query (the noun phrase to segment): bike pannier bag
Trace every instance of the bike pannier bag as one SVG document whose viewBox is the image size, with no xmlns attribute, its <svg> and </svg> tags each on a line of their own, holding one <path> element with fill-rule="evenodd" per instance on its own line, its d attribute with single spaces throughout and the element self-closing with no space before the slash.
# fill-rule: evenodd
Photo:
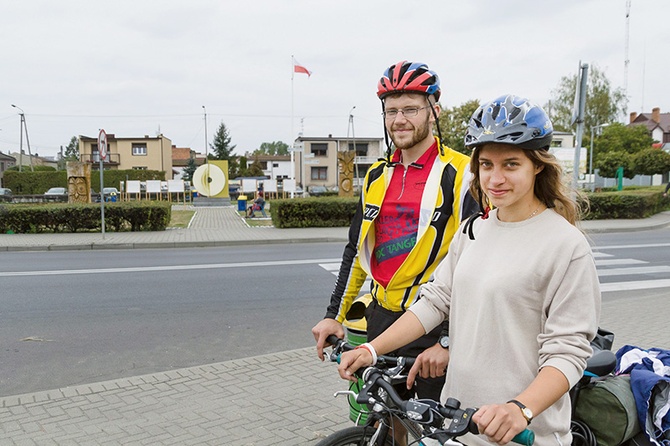
<svg viewBox="0 0 670 446">
<path fill-rule="evenodd" d="M 603 378 L 597 378 L 580 389 L 575 410 L 575 418 L 585 423 L 593 431 L 599 446 L 616 446 L 620 445 L 634 436 L 640 431 L 635 401 L 630 384 L 630 375 L 610 375 Z"/>
</svg>

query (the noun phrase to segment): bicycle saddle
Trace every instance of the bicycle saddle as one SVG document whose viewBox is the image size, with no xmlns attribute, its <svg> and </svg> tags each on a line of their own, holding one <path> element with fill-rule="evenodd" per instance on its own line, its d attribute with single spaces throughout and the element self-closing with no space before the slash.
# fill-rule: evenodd
<svg viewBox="0 0 670 446">
<path fill-rule="evenodd" d="M 612 372 L 616 366 L 616 356 L 611 350 L 602 350 L 594 353 L 592 357 L 587 360 L 586 369 L 584 373 L 586 375 L 590 374 L 592 376 L 604 376 Z"/>
</svg>

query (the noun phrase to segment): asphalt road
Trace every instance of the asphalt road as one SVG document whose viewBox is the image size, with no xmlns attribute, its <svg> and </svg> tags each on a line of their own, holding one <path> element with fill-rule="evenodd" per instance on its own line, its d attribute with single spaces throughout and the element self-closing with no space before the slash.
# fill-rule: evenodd
<svg viewBox="0 0 670 446">
<path fill-rule="evenodd" d="M 0 256 L 0 348 L 0 395 L 4 396 L 169 370 L 305 347 L 314 345 L 309 329 L 323 316 L 344 245 L 340 242 L 189 249 L 23 252 L 8 252 Z M 591 235 L 601 281 L 606 290 L 602 299 L 629 299 L 652 294 L 670 294 L 670 229 L 629 233 Z"/>
<path fill-rule="evenodd" d="M 335 277 L 319 264 L 340 259 L 342 243 L 318 244 L 302 244 L 196 249 L 172 249 L 90 252 L 83 251 L 6 253 L 0 259 L 0 281 L 2 289 L 0 300 L 0 360 L 3 372 L 0 376 L 0 395 L 10 395 L 161 371 L 310 346 L 314 342 L 309 329 L 323 316 Z"/>
</svg>

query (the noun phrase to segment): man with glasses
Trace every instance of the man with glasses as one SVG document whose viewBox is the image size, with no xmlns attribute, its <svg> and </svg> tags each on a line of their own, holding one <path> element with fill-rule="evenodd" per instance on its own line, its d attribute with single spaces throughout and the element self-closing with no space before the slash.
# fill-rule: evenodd
<svg viewBox="0 0 670 446">
<path fill-rule="evenodd" d="M 478 209 L 468 191 L 470 174 L 468 157 L 442 145 L 439 137 L 433 136 L 440 111 L 438 103 L 441 91 L 438 76 L 424 64 L 403 61 L 389 67 L 379 81 L 377 94 L 381 101 L 387 150 L 385 159 L 372 165 L 367 173 L 361 193 L 360 205 L 352 222 L 338 277 L 325 318 L 312 329 L 317 345 L 318 357 L 323 360 L 323 349 L 328 335 L 344 336 L 342 322 L 368 275 L 372 277 L 371 294 L 373 299 L 366 312 L 368 341 L 375 338 L 397 319 L 419 296 L 419 286 L 428 281 L 438 264 L 446 255 L 449 244 L 462 219 L 466 218 Z M 446 324 L 413 343 L 399 350 L 394 354 L 418 357 L 416 366 L 420 372 L 417 387 L 418 396 L 438 400 L 444 383 L 445 368 L 448 361 L 448 330 Z"/>
</svg>

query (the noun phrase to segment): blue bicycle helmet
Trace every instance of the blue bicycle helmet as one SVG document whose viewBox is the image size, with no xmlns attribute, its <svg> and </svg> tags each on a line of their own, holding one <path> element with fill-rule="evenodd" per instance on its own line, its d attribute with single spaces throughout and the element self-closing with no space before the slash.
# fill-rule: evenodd
<svg viewBox="0 0 670 446">
<path fill-rule="evenodd" d="M 545 150 L 549 148 L 553 135 L 553 127 L 549 118 L 542 108 L 524 98 L 512 95 L 505 95 L 480 106 L 471 117 L 464 140 L 466 147 L 473 148 L 489 143 L 510 144 L 528 150 Z"/>
</svg>

